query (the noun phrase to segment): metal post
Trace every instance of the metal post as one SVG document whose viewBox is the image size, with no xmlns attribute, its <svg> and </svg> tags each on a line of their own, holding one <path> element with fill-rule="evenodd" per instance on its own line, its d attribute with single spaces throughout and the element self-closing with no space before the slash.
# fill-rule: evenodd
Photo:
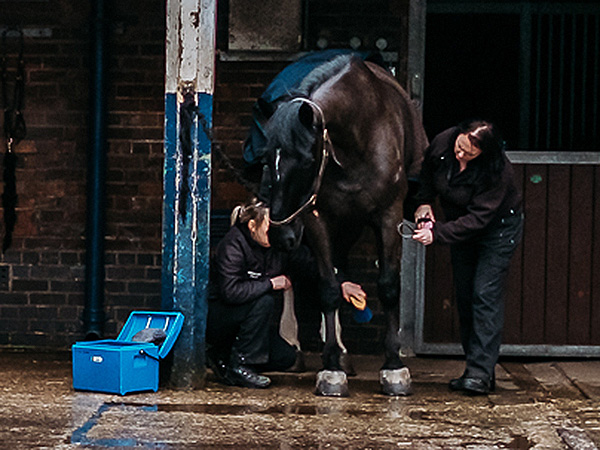
<svg viewBox="0 0 600 450">
<path fill-rule="evenodd" d="M 200 113 L 210 129 L 212 122 L 215 58 L 216 0 L 167 0 L 167 35 L 166 58 L 164 197 L 163 212 L 162 283 L 162 305 L 164 310 L 183 312 L 185 318 L 183 327 L 173 351 L 168 376 L 169 386 L 186 389 L 203 387 L 205 375 L 205 337 L 207 309 L 209 262 L 209 235 L 211 156 L 211 142 L 199 120 Z"/>
<path fill-rule="evenodd" d="M 410 0 L 408 14 L 408 44 L 407 67 L 407 81 L 406 88 L 411 98 L 421 114 L 423 110 L 425 57 L 425 39 L 426 17 L 426 0 Z"/>
</svg>

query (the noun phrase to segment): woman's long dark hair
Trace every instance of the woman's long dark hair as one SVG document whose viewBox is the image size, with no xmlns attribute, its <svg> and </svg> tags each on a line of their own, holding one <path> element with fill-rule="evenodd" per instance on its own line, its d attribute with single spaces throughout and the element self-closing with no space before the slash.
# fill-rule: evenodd
<svg viewBox="0 0 600 450">
<path fill-rule="evenodd" d="M 482 166 L 484 170 L 491 178 L 495 178 L 501 173 L 504 168 L 505 162 L 505 144 L 500 131 L 496 125 L 488 121 L 477 119 L 470 119 L 459 124 L 459 129 L 461 134 L 466 133 L 471 144 L 481 149 L 482 153 L 477 157 L 478 163 Z"/>
</svg>

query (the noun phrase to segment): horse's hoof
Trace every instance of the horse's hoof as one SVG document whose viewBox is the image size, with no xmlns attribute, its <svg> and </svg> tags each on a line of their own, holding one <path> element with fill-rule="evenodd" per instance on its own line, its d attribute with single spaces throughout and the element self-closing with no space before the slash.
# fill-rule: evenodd
<svg viewBox="0 0 600 450">
<path fill-rule="evenodd" d="M 342 352 L 339 358 L 339 362 L 341 369 L 345 372 L 347 376 L 355 376 L 356 372 L 353 366 L 351 358 L 349 353 L 347 352 Z"/>
<path fill-rule="evenodd" d="M 380 382 L 383 394 L 393 396 L 406 396 L 412 394 L 411 377 L 408 367 L 404 367 L 400 369 L 390 370 L 385 369 L 380 371 Z"/>
<path fill-rule="evenodd" d="M 337 371 L 321 370 L 317 375 L 316 389 L 315 393 L 322 396 L 343 397 L 349 397 L 349 392 L 346 374 L 342 371 Z"/>
</svg>

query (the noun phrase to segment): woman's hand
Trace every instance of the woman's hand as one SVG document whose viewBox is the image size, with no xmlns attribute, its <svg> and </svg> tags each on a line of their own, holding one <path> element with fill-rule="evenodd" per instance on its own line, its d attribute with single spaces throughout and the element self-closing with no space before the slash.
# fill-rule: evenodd
<svg viewBox="0 0 600 450">
<path fill-rule="evenodd" d="M 425 224 L 429 222 L 435 223 L 435 217 L 431 205 L 427 204 L 423 204 L 418 207 L 415 213 L 415 221 L 417 225 L 417 229 L 425 228 Z"/>
<path fill-rule="evenodd" d="M 354 305 L 358 310 L 364 310 L 366 306 L 366 294 L 360 285 L 352 282 L 346 281 L 341 284 L 342 294 L 344 299 L 348 302 Z"/>
<path fill-rule="evenodd" d="M 431 229 L 423 228 L 421 229 L 417 229 L 413 234 L 412 239 L 413 239 L 425 245 L 429 245 L 433 243 L 434 238 L 433 233 Z"/>
<path fill-rule="evenodd" d="M 283 275 L 280 275 L 270 279 L 272 286 L 273 290 L 286 290 L 291 288 L 292 284 L 290 280 L 287 276 Z"/>
</svg>

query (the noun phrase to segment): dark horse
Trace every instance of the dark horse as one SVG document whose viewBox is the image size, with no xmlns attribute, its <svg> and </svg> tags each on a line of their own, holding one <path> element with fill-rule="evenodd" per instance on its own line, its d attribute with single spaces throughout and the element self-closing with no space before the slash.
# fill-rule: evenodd
<svg viewBox="0 0 600 450">
<path fill-rule="evenodd" d="M 419 117 L 406 93 L 392 76 L 381 66 L 344 54 L 313 70 L 287 100 L 281 102 L 265 126 L 267 171 L 262 181 L 261 192 L 267 192 L 271 218 L 269 234 L 272 245 L 290 251 L 300 244 L 304 232 L 317 261 L 320 277 L 319 292 L 326 328 L 322 370 L 317 381 L 317 393 L 324 395 L 346 395 L 347 383 L 340 364 L 340 349 L 336 341 L 335 314 L 342 300 L 339 282 L 336 278 L 336 269 L 345 267 L 349 249 L 359 238 L 366 225 L 375 231 L 379 262 L 378 295 L 388 319 L 385 341 L 385 362 L 382 369 L 382 386 L 385 393 L 392 395 L 406 395 L 410 389 L 410 374 L 400 358 L 399 325 L 399 261 L 401 241 L 395 227 L 403 220 L 403 204 L 408 188 L 408 177 L 419 171 L 427 139 Z M 332 373 L 342 374 L 341 381 L 333 381 Z"/>
</svg>

